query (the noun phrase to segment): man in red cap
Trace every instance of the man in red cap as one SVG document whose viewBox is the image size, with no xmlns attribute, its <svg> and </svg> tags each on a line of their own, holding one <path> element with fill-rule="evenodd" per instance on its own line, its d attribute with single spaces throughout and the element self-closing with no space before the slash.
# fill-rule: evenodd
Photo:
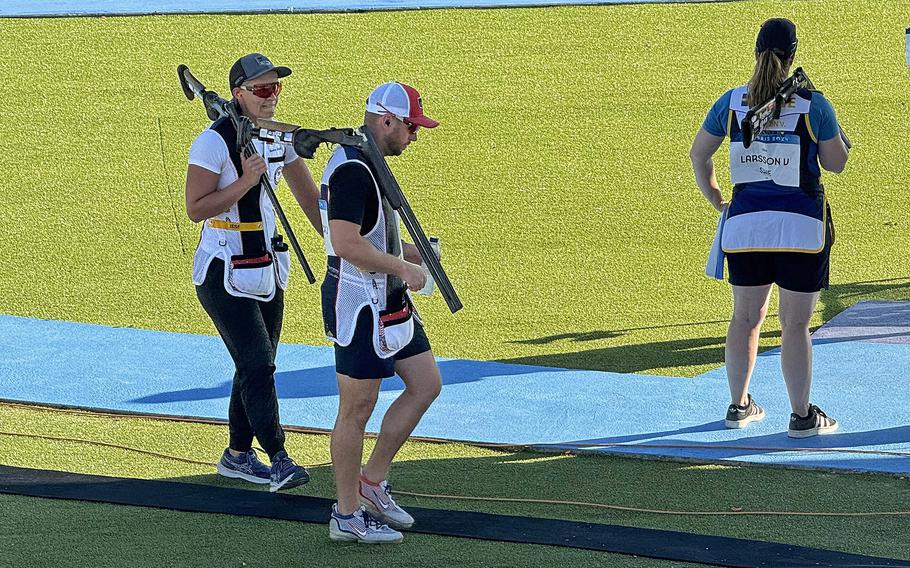
<svg viewBox="0 0 910 568">
<path fill-rule="evenodd" d="M 339 388 L 339 409 L 330 444 L 338 498 L 331 515 L 329 536 L 332 540 L 368 543 L 394 543 L 403 540 L 397 529 L 409 528 L 415 520 L 394 502 L 387 479 L 391 461 L 441 390 L 441 378 L 427 337 L 411 301 L 409 290 L 420 290 L 428 278 L 416 246 L 401 242 L 398 216 L 381 193 L 376 174 L 358 148 L 338 146 L 328 163 L 321 182 L 320 207 L 328 266 L 321 294 L 326 335 L 335 343 L 336 374 Z M 434 128 L 439 124 L 423 114 L 420 94 L 408 85 L 393 82 L 380 85 L 368 97 L 364 122 L 383 156 L 399 156 L 417 137 L 419 127 Z M 362 466 L 364 430 L 377 401 L 382 380 L 398 373 L 406 387 L 384 415 L 379 437 L 367 464 Z"/>
</svg>

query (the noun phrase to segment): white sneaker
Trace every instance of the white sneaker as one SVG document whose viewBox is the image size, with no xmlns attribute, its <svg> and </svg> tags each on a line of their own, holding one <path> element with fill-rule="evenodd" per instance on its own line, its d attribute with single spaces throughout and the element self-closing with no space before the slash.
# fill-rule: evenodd
<svg viewBox="0 0 910 568">
<path fill-rule="evenodd" d="M 360 479 L 360 500 L 368 512 L 395 529 L 408 529 L 415 523 L 414 518 L 396 504 L 391 495 L 391 487 L 386 479 L 376 484 L 361 474 Z"/>
<path fill-rule="evenodd" d="M 341 515 L 337 512 L 337 503 L 333 505 L 329 526 L 329 537 L 331 541 L 346 542 L 355 542 L 367 544 L 399 543 L 404 539 L 402 534 L 382 523 L 373 517 L 362 507 L 349 516 Z"/>
</svg>

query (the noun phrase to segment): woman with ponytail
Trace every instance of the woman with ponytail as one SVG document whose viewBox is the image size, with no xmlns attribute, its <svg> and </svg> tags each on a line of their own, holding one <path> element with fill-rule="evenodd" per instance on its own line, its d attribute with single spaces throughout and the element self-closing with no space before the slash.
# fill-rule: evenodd
<svg viewBox="0 0 910 568">
<path fill-rule="evenodd" d="M 697 185 L 710 204 L 724 215 L 720 244 L 727 259 L 728 278 L 733 290 L 733 315 L 728 329 L 725 356 L 731 399 L 724 422 L 728 428 L 740 428 L 764 418 L 764 410 L 753 400 L 748 388 L 757 353 L 760 328 L 767 312 L 772 284 L 778 284 L 781 329 L 781 365 L 791 406 L 788 436 L 798 438 L 833 432 L 839 424 L 809 401 L 812 373 L 812 347 L 808 326 L 821 290 L 828 287 L 830 249 L 835 235 L 821 179 L 821 168 L 836 173 L 842 172 L 849 156 L 833 108 L 820 92 L 805 89 L 797 91 L 784 105 L 780 116 L 771 121 L 746 149 L 739 125 L 749 108 L 771 99 L 788 77 L 796 53 L 797 41 L 795 25 L 789 20 L 775 18 L 763 23 L 756 39 L 754 72 L 748 84 L 726 92 L 713 106 L 695 138 L 690 153 Z M 731 201 L 725 201 L 716 178 L 712 157 L 727 136 L 730 141 L 730 175 L 733 188 Z"/>
</svg>

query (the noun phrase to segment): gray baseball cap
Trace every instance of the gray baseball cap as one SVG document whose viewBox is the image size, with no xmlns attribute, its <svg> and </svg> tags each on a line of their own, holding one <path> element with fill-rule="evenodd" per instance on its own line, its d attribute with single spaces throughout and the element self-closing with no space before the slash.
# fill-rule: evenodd
<svg viewBox="0 0 910 568">
<path fill-rule="evenodd" d="M 289 76 L 292 72 L 290 68 L 282 66 L 274 66 L 272 62 L 265 56 L 259 53 L 251 53 L 240 58 L 231 67 L 229 76 L 230 88 L 231 90 L 270 71 L 276 71 L 278 78 Z"/>
</svg>

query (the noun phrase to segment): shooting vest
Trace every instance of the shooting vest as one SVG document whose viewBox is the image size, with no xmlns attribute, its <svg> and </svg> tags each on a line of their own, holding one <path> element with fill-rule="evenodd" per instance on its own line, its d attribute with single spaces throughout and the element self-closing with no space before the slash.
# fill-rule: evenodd
<svg viewBox="0 0 910 568">
<path fill-rule="evenodd" d="M 324 171 L 321 183 L 319 204 L 322 220 L 325 251 L 327 255 L 327 271 L 322 287 L 322 306 L 326 337 L 341 346 L 349 346 L 354 336 L 358 313 L 367 306 L 373 312 L 373 326 L 372 341 L 374 350 L 380 358 L 388 358 L 407 345 L 413 337 L 415 312 L 406 286 L 398 276 L 374 272 L 362 272 L 354 265 L 336 254 L 332 246 L 328 209 L 329 199 L 344 199 L 344 194 L 334 195 L 329 192 L 332 174 L 343 164 L 356 164 L 369 172 L 373 191 L 379 204 L 376 222 L 363 236 L 375 249 L 402 258 L 402 245 L 399 228 L 399 216 L 382 194 L 376 176 L 358 149 L 339 145 L 332 155 Z"/>
<path fill-rule="evenodd" d="M 800 90 L 786 103 L 779 119 L 772 120 L 747 149 L 743 146 L 740 124 L 749 108 L 746 102 L 746 86 L 733 89 L 730 97 L 728 128 L 730 139 L 730 176 L 735 189 L 723 226 L 721 249 L 726 253 L 770 251 L 816 253 L 824 250 L 828 210 L 818 164 L 818 142 L 811 128 L 808 115 L 812 102 L 812 91 Z"/>
<path fill-rule="evenodd" d="M 286 245 L 278 234 L 274 209 L 267 193 L 258 185 L 251 189 L 227 211 L 207 219 L 203 224 L 196 254 L 196 263 L 201 269 L 202 281 L 212 258 L 220 258 L 225 262 L 224 279 L 225 290 L 231 295 L 269 302 L 274 296 L 277 286 L 286 289 L 290 268 L 290 260 Z M 209 127 L 222 138 L 227 148 L 230 159 L 236 170 L 238 178 L 243 174 L 241 156 L 238 150 L 236 130 L 229 118 L 221 117 Z M 267 176 L 275 188 L 280 180 L 285 161 L 285 149 L 284 145 L 261 143 L 257 150 L 267 163 Z M 195 281 L 201 277 L 197 274 Z"/>
</svg>

